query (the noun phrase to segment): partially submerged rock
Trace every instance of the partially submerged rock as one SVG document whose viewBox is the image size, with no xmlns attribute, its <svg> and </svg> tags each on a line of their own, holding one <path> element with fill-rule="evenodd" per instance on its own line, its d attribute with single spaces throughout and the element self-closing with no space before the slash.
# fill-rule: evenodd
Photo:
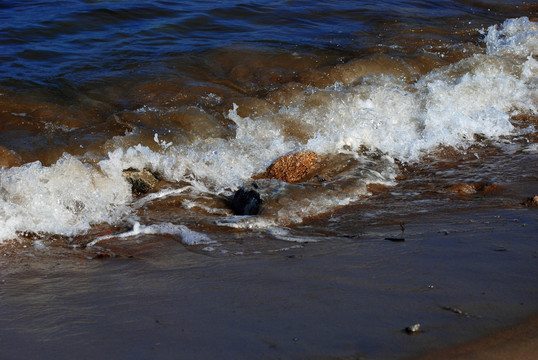
<svg viewBox="0 0 538 360">
<path fill-rule="evenodd" d="M 447 190 L 445 191 L 460 195 L 466 195 L 478 193 L 478 194 L 483 196 L 490 195 L 499 191 L 503 189 L 499 185 L 483 182 L 479 183 L 462 183 L 454 184 L 445 189 Z"/>
<path fill-rule="evenodd" d="M 476 193 L 476 191 L 475 187 L 469 184 L 465 183 L 461 183 L 459 184 L 455 184 L 445 189 L 449 192 L 457 194 L 471 194 Z"/>
<path fill-rule="evenodd" d="M 538 195 L 535 195 L 535 196 L 527 198 L 524 202 L 524 205 L 528 207 L 537 207 L 538 205 Z"/>
<path fill-rule="evenodd" d="M 282 190 L 282 183 L 271 179 L 261 179 L 244 186 L 237 190 L 231 200 L 231 205 L 232 209 L 236 215 L 256 215 L 261 212 L 264 204 L 273 196 Z"/>
<path fill-rule="evenodd" d="M 153 189 L 157 184 L 159 182 L 159 178 L 153 173 L 146 169 L 139 170 L 134 168 L 130 168 L 123 171 L 123 175 L 126 180 L 132 185 L 132 190 L 133 194 L 138 195 L 142 195 L 147 193 Z"/>
<path fill-rule="evenodd" d="M 0 168 L 9 168 L 14 167 L 21 166 L 23 162 L 21 158 L 17 153 L 2 146 L 0 146 Z"/>
<path fill-rule="evenodd" d="M 234 195 L 232 201 L 232 209 L 236 215 L 257 215 L 260 211 L 264 200 L 259 190 L 259 186 L 255 183 L 254 183 L 241 187 Z"/>
<path fill-rule="evenodd" d="M 311 151 L 303 151 L 286 155 L 279 158 L 268 167 L 265 173 L 260 176 L 280 180 L 289 183 L 295 183 L 307 180 L 312 177 L 313 177 L 320 157 L 315 153 Z"/>
<path fill-rule="evenodd" d="M 276 160 L 269 166 L 265 172 L 254 177 L 256 181 L 237 190 L 231 201 L 231 207 L 235 214 L 240 215 L 256 215 L 261 212 L 263 204 L 270 197 L 279 192 L 284 184 L 281 182 L 290 183 L 296 183 L 305 181 L 322 182 L 327 181 L 326 177 L 330 179 L 328 175 L 321 175 L 316 173 L 320 170 L 320 157 L 315 153 L 311 151 L 303 151 L 282 156 Z"/>
</svg>

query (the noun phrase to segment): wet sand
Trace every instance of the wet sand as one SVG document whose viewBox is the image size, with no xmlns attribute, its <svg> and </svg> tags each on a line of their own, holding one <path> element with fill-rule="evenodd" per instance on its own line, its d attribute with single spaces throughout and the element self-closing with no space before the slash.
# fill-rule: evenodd
<svg viewBox="0 0 538 360">
<path fill-rule="evenodd" d="M 509 359 L 530 360 L 535 359 L 538 353 L 538 317 L 536 316 L 526 320 L 473 342 L 462 345 L 433 352 L 424 356 L 420 356 L 417 360 L 440 359 L 454 359 L 483 360 Z"/>
<path fill-rule="evenodd" d="M 328 234 L 322 241 L 300 244 L 272 240 L 274 250 L 257 254 L 207 253 L 196 247 L 186 247 L 173 237 L 145 235 L 138 238 L 111 241 L 102 247 L 100 256 L 83 249 L 55 251 L 5 247 L 0 269 L 0 345 L 5 359 L 50 358 L 142 358 L 327 359 L 344 358 L 387 359 L 412 358 L 426 354 L 425 359 L 459 358 L 464 359 L 501 358 L 528 359 L 536 351 L 538 302 L 536 233 L 538 229 L 537 208 L 526 208 L 514 202 L 514 206 L 496 207 L 481 206 L 460 211 L 442 211 L 380 219 L 369 226 L 349 228 L 350 221 L 336 222 L 321 218 L 302 227 L 324 227 Z M 361 216 L 359 207 L 341 209 L 342 216 Z M 409 335 L 403 329 L 419 323 L 420 333 Z M 262 241 L 253 235 L 251 242 Z"/>
</svg>

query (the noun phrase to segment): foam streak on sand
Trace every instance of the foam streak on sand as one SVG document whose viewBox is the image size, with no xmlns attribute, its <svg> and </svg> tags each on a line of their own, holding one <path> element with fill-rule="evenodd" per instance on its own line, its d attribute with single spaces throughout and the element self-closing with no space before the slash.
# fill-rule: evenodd
<svg viewBox="0 0 538 360">
<path fill-rule="evenodd" d="M 135 221 L 133 224 L 133 229 L 129 231 L 117 234 L 101 236 L 87 244 L 87 246 L 93 246 L 103 241 L 115 238 L 123 238 L 132 237 L 140 235 L 157 234 L 162 234 L 174 236 L 180 236 L 183 244 L 189 245 L 213 244 L 217 242 L 211 239 L 207 235 L 196 232 L 183 225 L 179 225 L 168 223 L 153 224 L 147 226 Z"/>
</svg>

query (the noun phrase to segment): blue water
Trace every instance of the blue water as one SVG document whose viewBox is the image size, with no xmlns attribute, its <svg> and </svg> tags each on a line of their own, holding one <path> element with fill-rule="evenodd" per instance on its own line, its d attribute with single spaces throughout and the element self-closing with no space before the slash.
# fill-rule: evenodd
<svg viewBox="0 0 538 360">
<path fill-rule="evenodd" d="M 475 5 L 468 1 L 266 1 L 70 1 L 0 1 L 0 84 L 12 86 L 22 80 L 33 83 L 53 83 L 66 80 L 76 84 L 91 79 L 113 76 L 126 77 L 133 73 L 148 71 L 159 73 L 159 64 L 182 55 L 197 57 L 205 50 L 237 45 L 244 45 L 294 50 L 319 50 L 340 51 L 356 54 L 378 45 L 386 35 L 409 29 L 456 29 L 463 24 L 481 25 L 485 26 L 513 15 L 529 15 L 527 10 L 521 11 L 516 1 L 502 2 L 491 1 Z"/>
</svg>

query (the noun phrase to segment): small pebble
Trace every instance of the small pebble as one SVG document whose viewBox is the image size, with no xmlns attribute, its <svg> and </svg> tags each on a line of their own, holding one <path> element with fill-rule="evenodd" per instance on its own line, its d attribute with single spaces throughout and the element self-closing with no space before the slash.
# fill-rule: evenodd
<svg viewBox="0 0 538 360">
<path fill-rule="evenodd" d="M 417 323 L 417 324 L 412 325 L 405 328 L 404 331 L 408 334 L 416 334 L 420 332 L 420 327 L 421 325 Z"/>
</svg>

